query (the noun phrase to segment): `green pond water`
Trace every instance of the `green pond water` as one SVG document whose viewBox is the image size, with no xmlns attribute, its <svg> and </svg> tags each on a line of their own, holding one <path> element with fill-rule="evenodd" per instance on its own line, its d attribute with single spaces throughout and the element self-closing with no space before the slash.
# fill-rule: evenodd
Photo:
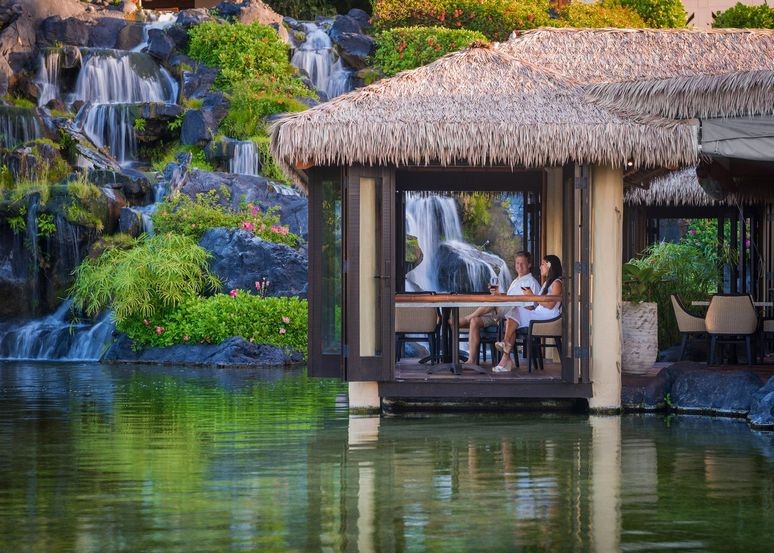
<svg viewBox="0 0 774 553">
<path fill-rule="evenodd" d="M 0 552 L 222 551 L 318 551 L 322 552 L 457 551 L 770 551 L 774 527 L 774 434 L 751 432 L 743 421 L 692 417 L 549 415 L 528 414 L 350 417 L 340 397 L 346 388 L 340 383 L 306 378 L 304 371 L 216 370 L 88 365 L 0 364 Z"/>
</svg>

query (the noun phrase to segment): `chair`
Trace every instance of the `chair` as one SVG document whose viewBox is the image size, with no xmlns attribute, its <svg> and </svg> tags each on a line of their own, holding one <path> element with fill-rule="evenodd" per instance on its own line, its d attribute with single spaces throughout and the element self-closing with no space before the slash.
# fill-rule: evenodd
<svg viewBox="0 0 774 553">
<path fill-rule="evenodd" d="M 706 337 L 706 328 L 704 319 L 693 315 L 688 312 L 680 296 L 676 294 L 671 294 L 671 301 L 680 334 L 682 339 L 681 343 L 679 360 L 683 361 L 687 348 L 688 342 L 690 337 Z"/>
<path fill-rule="evenodd" d="M 433 307 L 402 307 L 396 309 L 395 323 L 396 343 L 396 362 L 400 360 L 404 344 L 408 342 L 430 342 L 430 361 L 433 365 L 440 358 L 439 346 L 440 342 L 438 333 L 439 325 L 439 319 L 438 310 Z"/>
<path fill-rule="evenodd" d="M 762 336 L 764 355 L 768 355 L 769 352 L 768 347 L 768 343 L 772 340 L 774 340 L 774 319 L 767 319 L 763 321 L 762 328 Z"/>
<path fill-rule="evenodd" d="M 543 359 L 543 351 L 547 348 L 552 347 L 556 348 L 560 356 L 562 352 L 562 320 L 561 315 L 554 318 L 542 321 L 538 320 L 534 320 L 530 322 L 526 344 L 527 349 L 528 367 L 530 373 L 534 364 L 537 370 L 544 370 Z M 555 342 L 549 345 L 546 341 L 547 338 L 552 338 Z"/>
<path fill-rule="evenodd" d="M 501 339 L 501 335 L 499 325 L 492 325 L 480 329 L 480 347 L 481 361 L 484 362 L 487 360 L 487 346 L 489 349 L 493 360 L 496 359 L 496 353 L 495 343 Z M 469 342 L 469 328 L 460 328 L 459 342 Z M 477 308 L 460 308 L 459 315 L 461 319 L 473 313 Z"/>
<path fill-rule="evenodd" d="M 736 343 L 744 340 L 748 365 L 752 364 L 752 337 L 756 332 L 758 325 L 758 318 L 750 295 L 714 295 L 711 300 L 705 319 L 706 330 L 710 338 L 708 364 L 714 364 L 716 347 L 718 343 Z"/>
</svg>

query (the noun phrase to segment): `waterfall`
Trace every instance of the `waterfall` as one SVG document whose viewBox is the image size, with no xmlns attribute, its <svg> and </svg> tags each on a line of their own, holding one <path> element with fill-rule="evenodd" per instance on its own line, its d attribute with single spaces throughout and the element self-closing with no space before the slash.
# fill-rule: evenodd
<svg viewBox="0 0 774 553">
<path fill-rule="evenodd" d="M 72 301 L 68 300 L 60 305 L 56 312 L 44 318 L 23 322 L 16 321 L 0 323 L 0 360 L 46 360 L 69 361 L 98 361 L 107 347 L 112 334 L 113 326 L 110 315 L 105 313 L 94 325 L 74 322 L 68 319 Z"/>
<path fill-rule="evenodd" d="M 134 119 L 131 112 L 132 105 L 120 104 L 103 104 L 91 105 L 87 104 L 80 110 L 75 122 L 96 146 L 106 149 L 121 165 L 136 159 L 137 155 L 137 149 L 136 136 L 134 128 Z"/>
<path fill-rule="evenodd" d="M 255 145 L 252 141 L 245 141 L 243 142 L 238 142 L 234 144 L 234 154 L 230 162 L 230 172 L 238 174 L 255 176 L 259 175 L 261 167 L 259 154 Z"/>
<path fill-rule="evenodd" d="M 0 106 L 0 147 L 7 149 L 11 149 L 42 136 L 42 130 L 37 118 L 33 110 L 24 108 L 10 107 Z"/>
<path fill-rule="evenodd" d="M 504 289 L 511 283 L 511 274 L 506 262 L 497 255 L 483 251 L 464 240 L 461 223 L 455 199 L 451 197 L 426 194 L 407 193 L 405 221 L 407 235 L 416 236 L 422 255 L 422 261 L 406 275 L 406 290 L 411 291 L 436 291 L 455 292 L 460 291 L 481 292 L 485 291 L 487 282 L 499 273 L 500 289 Z M 465 270 L 465 277 L 462 281 L 462 290 L 442 290 L 439 281 L 443 248 L 450 250 L 460 261 Z"/>
<path fill-rule="evenodd" d="M 40 90 L 40 95 L 38 101 L 38 106 L 44 106 L 52 100 L 60 97 L 60 87 L 59 80 L 62 52 L 57 49 L 51 49 L 41 54 L 41 59 L 40 68 L 35 80 Z"/>
<path fill-rule="evenodd" d="M 306 33 L 305 41 L 295 50 L 291 63 L 306 73 L 316 89 L 324 93 L 329 99 L 352 90 L 353 86 L 353 71 L 347 67 L 335 51 L 331 40 L 326 31 L 314 23 L 306 22 L 304 26 Z"/>
<path fill-rule="evenodd" d="M 149 34 L 150 30 L 155 29 L 162 30 L 167 28 L 174 24 L 178 15 L 174 12 L 158 13 L 158 19 L 143 26 L 143 41 L 131 50 L 134 52 L 140 52 L 149 45 Z"/>
</svg>

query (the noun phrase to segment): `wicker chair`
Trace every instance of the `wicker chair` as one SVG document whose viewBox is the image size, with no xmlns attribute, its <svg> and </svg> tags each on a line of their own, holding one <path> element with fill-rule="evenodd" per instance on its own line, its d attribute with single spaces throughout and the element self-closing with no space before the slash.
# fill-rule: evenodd
<svg viewBox="0 0 774 553">
<path fill-rule="evenodd" d="M 682 339 L 681 343 L 679 360 L 683 361 L 687 348 L 688 342 L 690 337 L 706 337 L 707 332 L 704 319 L 693 315 L 688 312 L 680 296 L 676 294 L 671 294 L 671 300 L 679 331 Z"/>
<path fill-rule="evenodd" d="M 710 337 L 709 354 L 708 364 L 714 364 L 716 347 L 718 343 L 733 343 L 744 341 L 746 348 L 747 362 L 749 366 L 752 362 L 752 338 L 756 333 L 758 325 L 758 318 L 750 295 L 714 295 L 711 300 L 705 319 L 706 331 Z"/>
<path fill-rule="evenodd" d="M 561 357 L 562 347 L 562 318 L 560 314 L 558 317 L 542 321 L 538 320 L 534 320 L 530 322 L 527 340 L 526 341 L 528 364 L 528 369 L 531 373 L 533 365 L 540 370 L 544 370 L 543 361 L 543 351 L 550 346 L 556 348 Z M 555 342 L 549 345 L 546 341 L 547 338 L 552 338 Z"/>
<path fill-rule="evenodd" d="M 407 342 L 430 342 L 430 360 L 433 365 L 439 358 L 439 338 L 438 334 L 439 322 L 438 310 L 433 307 L 402 307 L 396 309 L 395 322 L 396 344 L 396 361 L 400 360 L 403 349 L 403 345 Z"/>
</svg>

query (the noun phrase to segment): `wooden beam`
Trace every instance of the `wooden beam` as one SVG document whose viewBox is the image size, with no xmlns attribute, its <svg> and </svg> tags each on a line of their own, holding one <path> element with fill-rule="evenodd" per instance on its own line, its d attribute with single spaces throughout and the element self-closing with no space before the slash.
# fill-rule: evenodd
<svg viewBox="0 0 774 553">
<path fill-rule="evenodd" d="M 532 398 L 547 399 L 590 398 L 592 394 L 592 384 L 573 384 L 562 382 L 555 382 L 551 383 L 543 382 L 506 383 L 502 382 L 440 382 L 436 381 L 404 382 L 379 382 L 379 397 L 384 398 L 427 398 L 448 399 L 471 398 Z"/>
</svg>

